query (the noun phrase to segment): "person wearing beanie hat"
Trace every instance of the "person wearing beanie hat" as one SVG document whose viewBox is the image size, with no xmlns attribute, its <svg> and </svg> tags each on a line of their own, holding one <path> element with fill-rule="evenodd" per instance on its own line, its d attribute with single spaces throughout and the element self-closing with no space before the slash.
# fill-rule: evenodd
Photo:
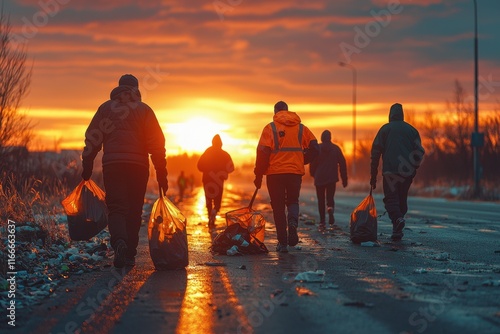
<svg viewBox="0 0 500 334">
<path fill-rule="evenodd" d="M 299 217 L 299 199 L 302 177 L 305 173 L 304 165 L 308 163 L 316 157 L 319 152 L 317 140 L 311 131 L 301 123 L 300 117 L 294 112 L 288 111 L 288 106 L 283 100 L 275 103 L 273 121 L 265 126 L 258 143 L 254 173 L 255 175 L 254 183 L 257 189 L 261 189 L 263 175 L 266 175 L 266 181 L 271 203 L 278 241 L 276 251 L 283 253 L 288 252 L 288 246 L 296 246 L 299 240 L 297 232 Z"/>
<path fill-rule="evenodd" d="M 108 226 L 111 237 L 111 245 L 115 252 L 113 264 L 118 268 L 135 265 L 135 259 L 139 238 L 139 231 L 142 219 L 142 210 L 146 188 L 149 176 L 149 162 L 150 156 L 156 171 L 156 177 L 161 192 L 165 194 L 168 188 L 166 162 L 165 138 L 154 112 L 148 105 L 142 102 L 138 88 L 138 81 L 133 75 L 125 74 L 119 80 L 119 86 L 113 89 L 108 100 L 99 107 L 85 133 L 85 146 L 82 154 L 83 180 L 89 180 L 92 175 L 94 160 L 99 151 L 103 149 L 102 165 L 103 169 L 103 177 L 106 193 L 105 199 L 109 211 L 108 216 Z"/>
<path fill-rule="evenodd" d="M 380 158 L 383 160 L 382 169 L 384 200 L 385 207 L 393 226 L 391 239 L 394 241 L 400 241 L 404 235 L 403 230 L 405 226 L 405 215 L 408 209 L 407 199 L 409 189 L 411 185 L 425 153 L 419 133 L 414 127 L 404 121 L 404 116 L 402 104 L 396 103 L 391 106 L 389 116 L 389 123 L 387 123 L 380 128 L 372 144 L 371 153 L 371 174 L 370 185 L 372 189 L 376 188 L 378 169 Z"/>
<path fill-rule="evenodd" d="M 329 217 L 329 224 L 332 228 L 335 222 L 334 213 L 335 205 L 334 198 L 336 190 L 336 184 L 339 180 L 339 170 L 342 181 L 343 188 L 347 187 L 348 182 L 346 160 L 339 146 L 331 142 L 331 132 L 328 130 L 324 130 L 321 136 L 321 143 L 319 147 L 320 152 L 317 158 L 310 163 L 310 174 L 314 179 L 314 183 L 318 200 L 318 208 L 320 220 L 319 229 L 325 229 L 325 204 Z"/>
<path fill-rule="evenodd" d="M 136 77 L 130 74 L 126 74 L 122 76 L 121 76 L 119 80 L 119 86 L 130 86 L 136 88 L 138 88 L 139 85 L 138 80 Z"/>
<path fill-rule="evenodd" d="M 207 212 L 209 217 L 208 224 L 208 228 L 214 228 L 217 212 L 220 211 L 225 179 L 226 181 L 229 174 L 234 171 L 234 165 L 230 155 L 226 151 L 222 150 L 222 141 L 219 134 L 216 134 L 212 140 L 212 146 L 206 149 L 199 159 L 197 165 L 198 170 L 203 173 L 202 180 L 205 196 Z"/>
</svg>

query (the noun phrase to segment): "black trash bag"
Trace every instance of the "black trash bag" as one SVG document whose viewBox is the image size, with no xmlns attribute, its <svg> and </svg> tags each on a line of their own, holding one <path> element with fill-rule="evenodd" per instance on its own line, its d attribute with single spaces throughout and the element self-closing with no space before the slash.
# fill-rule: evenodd
<svg viewBox="0 0 500 334">
<path fill-rule="evenodd" d="M 180 211 L 167 197 L 160 195 L 153 206 L 148 226 L 148 234 L 150 255 L 155 266 L 156 270 L 163 270 L 180 269 L 185 268 L 188 264 L 188 248 L 186 226 L 186 218 Z"/>
<path fill-rule="evenodd" d="M 350 223 L 350 237 L 352 242 L 358 244 L 363 242 L 370 241 L 377 242 L 377 213 L 374 200 L 372 194 L 372 189 L 369 194 L 354 210 L 351 214 Z"/>
<path fill-rule="evenodd" d="M 246 228 L 242 227 L 239 223 L 233 223 L 227 227 L 224 231 L 216 235 L 213 240 L 210 248 L 211 252 L 221 255 L 230 255 L 226 252 L 233 247 L 236 246 L 235 251 L 239 254 L 255 254 L 268 253 L 268 250 L 264 243 L 263 243 Z"/>
<path fill-rule="evenodd" d="M 74 189 L 72 193 L 61 202 L 67 215 L 68 221 L 68 229 L 71 240 L 76 241 L 83 241 L 88 240 L 95 236 L 107 226 L 108 222 L 108 211 L 105 202 L 105 193 L 95 182 L 90 180 L 83 181 Z"/>
</svg>

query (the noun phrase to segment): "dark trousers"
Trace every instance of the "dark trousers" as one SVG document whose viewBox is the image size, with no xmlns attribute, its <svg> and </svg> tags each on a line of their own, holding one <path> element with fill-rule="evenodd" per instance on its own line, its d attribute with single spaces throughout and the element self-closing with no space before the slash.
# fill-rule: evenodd
<svg viewBox="0 0 500 334">
<path fill-rule="evenodd" d="M 103 175 L 106 194 L 106 202 L 109 211 L 108 220 L 108 226 L 111 237 L 111 244 L 114 249 L 117 240 L 122 239 L 126 242 L 128 249 L 126 256 L 135 256 L 137 253 L 137 247 L 139 239 L 139 231 L 141 224 L 144 199 L 149 173 L 148 168 L 134 164 L 127 164 L 121 163 L 107 165 L 103 167 Z"/>
<path fill-rule="evenodd" d="M 413 177 L 403 177 L 399 175 L 393 174 L 383 175 L 383 180 L 384 200 L 385 208 L 388 213 L 393 225 L 398 218 L 404 218 L 404 216 L 408 210 L 408 206 L 407 202 L 408 192 L 413 180 Z"/>
<path fill-rule="evenodd" d="M 318 207 L 320 219 L 320 222 L 325 223 L 325 203 L 327 207 L 332 207 L 334 213 L 335 204 L 334 199 L 336 188 L 336 183 L 329 183 L 329 184 L 318 186 L 316 186 L 316 191 L 318 202 Z"/>
<path fill-rule="evenodd" d="M 211 181 L 209 182 L 203 182 L 204 191 L 208 215 L 210 215 L 213 208 L 217 212 L 220 210 L 223 191 L 223 182 L 218 183 Z"/>
<path fill-rule="evenodd" d="M 267 175 L 267 186 L 271 202 L 271 206 L 273 211 L 273 216 L 276 227 L 278 242 L 284 245 L 288 245 L 287 232 L 287 225 L 292 224 L 298 227 L 299 213 L 299 198 L 301 186 L 302 176 L 297 174 L 275 174 L 271 175 Z"/>
</svg>

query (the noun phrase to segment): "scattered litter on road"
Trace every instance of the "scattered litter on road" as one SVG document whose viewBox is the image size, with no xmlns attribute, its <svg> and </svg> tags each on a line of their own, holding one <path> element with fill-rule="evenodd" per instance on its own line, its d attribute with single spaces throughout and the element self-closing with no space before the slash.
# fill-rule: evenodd
<svg viewBox="0 0 500 334">
<path fill-rule="evenodd" d="M 450 257 L 449 253 L 445 252 L 442 253 L 438 254 L 437 254 L 432 257 L 434 260 L 441 261 L 448 261 Z"/>
<path fill-rule="evenodd" d="M 375 305 L 372 303 L 368 303 L 356 301 L 357 302 L 347 302 L 342 305 L 346 306 L 350 306 L 359 307 L 361 308 L 363 307 L 370 308 L 371 308 Z"/>
<path fill-rule="evenodd" d="M 312 271 L 302 272 L 296 275 L 294 281 L 305 282 L 311 282 L 309 283 L 318 282 L 323 282 L 325 274 L 325 270 L 315 270 L 317 271 Z"/>
<path fill-rule="evenodd" d="M 365 241 L 367 242 L 362 242 L 359 244 L 363 247 L 380 247 L 380 244 L 377 242 L 369 241 Z"/>
<path fill-rule="evenodd" d="M 207 266 L 226 266 L 226 263 L 220 262 L 205 262 L 204 264 Z"/>
<path fill-rule="evenodd" d="M 239 250 L 237 245 L 234 245 L 226 251 L 226 253 L 228 256 L 241 255 L 242 255 Z"/>
<path fill-rule="evenodd" d="M 417 274 L 423 274 L 428 272 L 428 270 L 424 268 L 418 268 L 413 271 L 413 272 Z"/>
<path fill-rule="evenodd" d="M 492 279 L 484 281 L 481 285 L 483 286 L 500 287 L 500 280 L 490 280 Z"/>
<path fill-rule="evenodd" d="M 320 289 L 338 289 L 339 287 L 339 286 L 330 282 L 326 282 L 328 283 L 321 283 L 320 285 Z"/>
<path fill-rule="evenodd" d="M 283 292 L 283 290 L 281 289 L 277 289 L 271 293 L 270 296 L 272 298 L 274 298 L 282 294 Z"/>
<path fill-rule="evenodd" d="M 435 270 L 434 272 L 438 273 L 447 274 L 451 274 L 453 273 L 451 269 L 443 269 L 439 270 Z"/>
<path fill-rule="evenodd" d="M 315 296 L 316 294 L 306 287 L 298 285 L 297 285 L 295 289 L 299 297 L 300 296 Z"/>
<path fill-rule="evenodd" d="M 293 282 L 297 274 L 294 272 L 286 272 L 282 274 L 282 278 L 281 278 L 283 282 L 288 283 Z"/>
<path fill-rule="evenodd" d="M 300 245 L 296 245 L 294 248 L 297 250 L 302 250 L 302 246 Z"/>
<path fill-rule="evenodd" d="M 396 247 L 392 247 L 387 251 L 391 251 L 395 252 L 399 250 L 400 249 Z"/>
<path fill-rule="evenodd" d="M 238 269 L 246 270 L 246 268 L 247 270 L 246 265 L 240 265 L 242 266 L 238 267 Z"/>
<path fill-rule="evenodd" d="M 313 220 L 307 220 L 303 223 L 306 225 L 315 225 L 315 221 Z"/>
<path fill-rule="evenodd" d="M 414 246 L 422 246 L 423 244 L 424 243 L 416 242 L 411 242 L 411 244 L 409 245 Z"/>
</svg>

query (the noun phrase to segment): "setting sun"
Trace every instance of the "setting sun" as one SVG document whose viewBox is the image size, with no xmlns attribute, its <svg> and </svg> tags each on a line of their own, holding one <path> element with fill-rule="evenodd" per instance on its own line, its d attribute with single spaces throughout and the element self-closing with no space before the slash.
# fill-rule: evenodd
<svg viewBox="0 0 500 334">
<path fill-rule="evenodd" d="M 172 123 L 164 124 L 164 131 L 167 138 L 171 138 L 175 144 L 178 153 L 186 152 L 189 153 L 201 153 L 212 144 L 212 137 L 217 134 L 221 135 L 222 139 L 227 139 L 227 134 L 223 132 L 229 129 L 229 125 L 225 124 L 217 123 L 207 118 L 201 117 L 195 117 L 181 123 Z"/>
</svg>

